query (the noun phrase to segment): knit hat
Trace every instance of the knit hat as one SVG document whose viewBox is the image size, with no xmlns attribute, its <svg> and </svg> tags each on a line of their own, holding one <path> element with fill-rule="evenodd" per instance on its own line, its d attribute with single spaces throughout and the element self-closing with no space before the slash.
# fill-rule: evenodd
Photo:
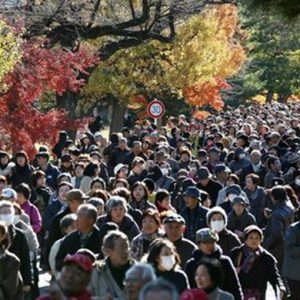
<svg viewBox="0 0 300 300">
<path fill-rule="evenodd" d="M 262 230 L 257 226 L 255 225 L 251 225 L 247 227 L 246 227 L 243 232 L 244 239 L 246 240 L 249 234 L 253 232 L 257 232 L 260 236 L 262 241 L 264 237 L 263 234 Z"/>
<path fill-rule="evenodd" d="M 114 174 L 117 175 L 119 171 L 123 168 L 127 168 L 128 170 L 128 165 L 127 165 L 121 163 L 117 164 L 114 168 Z"/>
<path fill-rule="evenodd" d="M 210 222 L 211 218 L 214 214 L 218 214 L 217 213 L 222 215 L 224 219 L 225 224 L 225 228 L 226 227 L 228 220 L 227 215 L 224 209 L 218 206 L 216 206 L 214 207 L 208 211 L 207 215 L 206 216 L 207 225 L 210 226 Z"/>
<path fill-rule="evenodd" d="M 211 242 L 217 242 L 219 241 L 219 237 L 216 231 L 213 230 L 209 228 L 202 228 L 196 232 L 196 241 L 197 243 L 202 242 L 202 243 Z"/>
</svg>

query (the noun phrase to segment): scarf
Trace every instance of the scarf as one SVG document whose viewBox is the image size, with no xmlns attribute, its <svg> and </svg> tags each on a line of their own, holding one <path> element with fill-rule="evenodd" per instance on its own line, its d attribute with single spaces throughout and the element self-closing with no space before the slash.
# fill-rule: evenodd
<svg viewBox="0 0 300 300">
<path fill-rule="evenodd" d="M 244 273 L 248 273 L 251 269 L 252 268 L 254 263 L 258 257 L 259 257 L 262 252 L 262 250 L 260 247 L 256 250 L 254 251 L 249 248 L 250 247 L 245 246 L 243 249 L 244 257 L 244 259 L 241 265 L 241 266 L 240 270 L 244 272 Z"/>
</svg>

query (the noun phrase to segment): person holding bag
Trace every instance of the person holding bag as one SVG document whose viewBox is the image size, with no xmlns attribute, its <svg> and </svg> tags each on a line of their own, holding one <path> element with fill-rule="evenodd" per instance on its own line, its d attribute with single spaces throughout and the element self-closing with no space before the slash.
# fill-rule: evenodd
<svg viewBox="0 0 300 300">
<path fill-rule="evenodd" d="M 261 245 L 263 238 L 263 234 L 260 228 L 255 225 L 250 225 L 244 229 L 244 238 L 245 242 L 240 246 L 233 249 L 230 254 L 235 267 L 243 290 L 244 300 L 265 300 L 266 298 L 267 283 L 269 282 L 272 286 L 275 292 L 277 299 L 282 299 L 285 293 L 285 288 L 279 273 L 276 259 L 267 251 Z"/>
</svg>

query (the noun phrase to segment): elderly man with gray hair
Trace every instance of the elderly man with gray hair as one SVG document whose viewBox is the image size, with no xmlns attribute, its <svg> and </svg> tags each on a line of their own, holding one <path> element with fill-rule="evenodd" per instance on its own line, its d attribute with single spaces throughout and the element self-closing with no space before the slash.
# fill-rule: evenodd
<svg viewBox="0 0 300 300">
<path fill-rule="evenodd" d="M 91 204 L 83 204 L 78 207 L 77 214 L 77 230 L 67 235 L 62 242 L 58 252 L 56 256 L 56 267 L 59 272 L 62 268 L 64 259 L 68 254 L 75 254 L 78 250 L 82 248 L 86 248 L 96 254 L 99 254 L 101 249 L 101 242 L 99 229 L 95 225 L 97 218 L 97 211 L 95 207 Z"/>
<path fill-rule="evenodd" d="M 127 235 L 130 241 L 136 236 L 140 233 L 139 227 L 129 214 L 127 212 L 127 204 L 126 200 L 122 197 L 118 196 L 112 196 L 106 204 L 106 209 L 107 213 L 105 215 L 98 218 L 97 223 L 98 229 L 108 222 L 112 222 L 118 225 L 120 231 L 121 231 Z"/>
<path fill-rule="evenodd" d="M 126 273 L 124 282 L 125 286 L 125 291 L 127 298 L 127 300 L 138 300 L 138 296 L 140 291 L 147 283 L 152 281 L 156 279 L 155 271 L 151 265 L 143 263 L 137 263 L 132 266 Z"/>
</svg>

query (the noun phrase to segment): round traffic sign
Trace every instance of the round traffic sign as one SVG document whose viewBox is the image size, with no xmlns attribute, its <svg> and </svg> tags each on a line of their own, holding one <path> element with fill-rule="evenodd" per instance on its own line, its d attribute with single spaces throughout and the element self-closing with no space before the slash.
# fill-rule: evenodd
<svg viewBox="0 0 300 300">
<path fill-rule="evenodd" d="M 164 104 L 160 101 L 156 99 L 155 99 L 148 104 L 147 108 L 147 112 L 150 117 L 154 119 L 157 119 L 163 116 L 165 112 L 165 108 Z"/>
</svg>

